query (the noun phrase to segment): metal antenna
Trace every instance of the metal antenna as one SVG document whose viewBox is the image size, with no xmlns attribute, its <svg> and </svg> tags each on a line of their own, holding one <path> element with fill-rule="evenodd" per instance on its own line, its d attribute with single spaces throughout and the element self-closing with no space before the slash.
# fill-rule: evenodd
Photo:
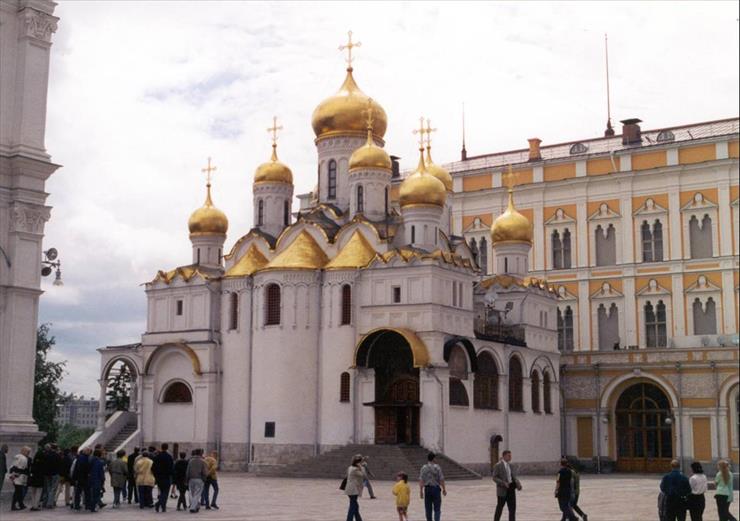
<svg viewBox="0 0 740 521">
<path fill-rule="evenodd" d="M 608 49 L 608 37 L 605 32 L 605 52 L 606 74 L 607 103 L 607 122 L 606 129 L 604 133 L 604 137 L 609 137 L 614 136 L 614 130 L 612 126 L 611 120 L 610 105 L 610 91 L 609 72 Z"/>
</svg>

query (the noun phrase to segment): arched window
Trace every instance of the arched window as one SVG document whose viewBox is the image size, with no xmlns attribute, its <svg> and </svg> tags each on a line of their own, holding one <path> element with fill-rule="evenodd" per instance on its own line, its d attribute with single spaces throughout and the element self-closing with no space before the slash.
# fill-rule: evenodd
<svg viewBox="0 0 740 521">
<path fill-rule="evenodd" d="M 288 200 L 284 201 L 284 207 L 283 211 L 284 217 L 284 225 L 287 226 L 290 224 L 290 204 Z"/>
<path fill-rule="evenodd" d="M 521 361 L 516 357 L 514 356 L 509 359 L 509 384 L 508 389 L 509 393 L 509 410 L 523 412 L 523 371 Z"/>
<path fill-rule="evenodd" d="M 552 257 L 553 265 L 553 269 L 563 269 L 562 260 L 562 244 L 558 230 L 554 230 L 551 235 L 552 251 L 553 259 Z"/>
<path fill-rule="evenodd" d="M 162 403 L 192 403 L 192 394 L 190 389 L 184 382 L 176 381 L 170 384 L 165 390 L 163 394 Z"/>
<path fill-rule="evenodd" d="M 481 237 L 479 244 L 479 248 L 480 266 L 484 274 L 488 274 L 487 267 L 487 259 L 488 247 L 486 237 Z"/>
<path fill-rule="evenodd" d="M 653 257 L 655 261 L 663 261 L 663 243 L 662 224 L 660 220 L 656 219 L 653 225 Z"/>
<path fill-rule="evenodd" d="M 699 298 L 695 299 L 692 306 L 694 326 L 694 335 L 706 335 L 717 334 L 716 315 L 716 306 L 712 297 L 709 297 L 706 302 L 706 306 L 703 306 Z"/>
<path fill-rule="evenodd" d="M 415 227 L 413 224 L 411 227 L 411 244 L 414 244 L 416 241 Z"/>
<path fill-rule="evenodd" d="M 462 381 L 468 379 L 468 371 L 467 356 L 464 350 L 459 345 L 455 345 L 451 351 L 448 363 L 449 369 L 449 405 L 469 406 L 469 400 L 466 389 Z"/>
<path fill-rule="evenodd" d="M 530 381 L 531 385 L 531 394 L 532 412 L 540 412 L 540 383 L 539 374 L 535 369 L 531 375 Z"/>
<path fill-rule="evenodd" d="M 336 199 L 337 171 L 337 164 L 335 160 L 331 159 L 328 164 L 328 181 L 327 185 L 328 189 L 327 198 L 330 199 Z"/>
<path fill-rule="evenodd" d="M 276 284 L 272 283 L 266 287 L 265 298 L 265 325 L 279 325 L 281 321 L 281 296 L 280 287 Z"/>
<path fill-rule="evenodd" d="M 350 402 L 350 374 L 347 372 L 342 372 L 340 376 L 340 402 Z"/>
<path fill-rule="evenodd" d="M 474 376 L 474 407 L 481 409 L 499 409 L 498 396 L 498 370 L 495 361 L 490 353 L 483 351 L 477 356 L 478 369 Z"/>
<path fill-rule="evenodd" d="M 643 221 L 641 228 L 642 252 L 643 258 L 643 262 L 651 262 L 654 260 L 653 253 L 653 236 L 651 231 L 650 226 L 647 221 Z"/>
<path fill-rule="evenodd" d="M 692 259 L 712 257 L 713 253 L 712 242 L 712 218 L 706 213 L 700 223 L 696 215 L 692 216 L 689 222 L 690 253 Z"/>
<path fill-rule="evenodd" d="M 571 235 L 570 230 L 566 228 L 563 233 L 562 243 L 563 261 L 563 269 L 569 269 L 572 267 L 571 260 L 572 257 L 571 252 Z"/>
<path fill-rule="evenodd" d="M 659 300 L 655 308 L 649 300 L 644 307 L 646 334 L 646 346 L 656 348 L 667 346 L 666 317 L 665 305 L 662 300 Z"/>
<path fill-rule="evenodd" d="M 552 414 L 551 393 L 551 382 L 549 373 L 545 370 L 543 377 L 543 394 L 544 412 L 547 414 Z"/>
<path fill-rule="evenodd" d="M 341 318 L 340 325 L 347 325 L 351 324 L 352 310 L 352 287 L 348 284 L 342 285 L 342 295 L 341 314 Z"/>
<path fill-rule="evenodd" d="M 559 351 L 572 351 L 574 347 L 573 316 L 573 309 L 567 305 L 563 313 L 559 307 L 557 310 L 558 344 Z"/>
<path fill-rule="evenodd" d="M 601 225 L 598 225 L 595 231 L 596 261 L 596 266 L 604 266 L 616 264 L 616 230 L 612 224 L 609 224 L 606 230 L 603 229 Z"/>
<path fill-rule="evenodd" d="M 599 351 L 611 350 L 618 349 L 620 344 L 619 331 L 619 316 L 618 309 L 615 303 L 611 303 L 608 312 L 604 304 L 600 304 L 597 310 L 598 329 Z"/>
<path fill-rule="evenodd" d="M 257 226 L 262 226 L 264 223 L 264 202 L 261 198 L 258 202 L 257 224 Z"/>
<path fill-rule="evenodd" d="M 234 330 L 238 329 L 239 311 L 239 296 L 237 292 L 231 292 L 230 295 L 230 325 L 229 329 Z"/>
<path fill-rule="evenodd" d="M 475 238 L 471 238 L 469 242 L 469 246 L 471 250 L 471 252 L 473 256 L 473 260 L 477 263 L 478 263 L 478 249 L 477 244 Z"/>
<path fill-rule="evenodd" d="M 385 215 L 388 215 L 389 209 L 389 187 L 386 187 L 384 191 L 384 203 Z"/>
<path fill-rule="evenodd" d="M 356 195 L 357 199 L 357 213 L 363 213 L 364 211 L 364 190 L 362 185 L 358 185 L 357 187 L 357 191 Z"/>
</svg>

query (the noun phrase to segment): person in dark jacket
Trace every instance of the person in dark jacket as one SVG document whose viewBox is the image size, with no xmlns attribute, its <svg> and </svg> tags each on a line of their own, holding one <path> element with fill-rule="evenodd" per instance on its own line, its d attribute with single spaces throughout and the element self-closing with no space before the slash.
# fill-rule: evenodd
<svg viewBox="0 0 740 521">
<path fill-rule="evenodd" d="M 68 507 L 72 506 L 71 495 L 72 489 L 71 466 L 77 455 L 78 448 L 73 446 L 66 450 L 65 448 L 60 458 L 59 479 L 59 485 L 57 493 L 57 497 L 60 492 L 64 491 L 64 504 Z M 55 504 L 57 498 L 55 496 Z"/>
<path fill-rule="evenodd" d="M 173 482 L 178 491 L 178 496 L 177 509 L 179 512 L 180 509 L 187 510 L 186 496 L 188 491 L 187 480 L 187 473 L 188 461 L 186 452 L 179 452 L 179 459 L 174 463 L 173 476 Z"/>
<path fill-rule="evenodd" d="M 157 512 L 161 511 L 166 512 L 167 501 L 172 478 L 174 464 L 172 456 L 168 453 L 168 444 L 164 442 L 161 446 L 161 450 L 156 453 L 153 458 L 152 470 L 159 493 L 155 509 Z"/>
<path fill-rule="evenodd" d="M 89 501 L 88 482 L 88 477 L 90 468 L 90 449 L 86 447 L 79 451 L 74 463 L 74 469 L 72 473 L 72 481 L 74 484 L 74 496 L 73 509 L 79 511 L 81 508 L 81 500 L 83 500 L 86 507 Z"/>
<path fill-rule="evenodd" d="M 127 462 L 128 476 L 127 491 L 129 504 L 133 502 L 138 504 L 139 500 L 138 495 L 138 490 L 136 484 L 134 470 L 135 459 L 140 455 L 140 451 L 138 447 L 135 447 L 132 453 L 128 457 Z"/>
<path fill-rule="evenodd" d="M 45 455 L 46 463 L 43 504 L 45 508 L 50 509 L 56 507 L 57 490 L 59 486 L 59 474 L 62 461 L 58 446 L 55 444 L 46 445 Z"/>
<path fill-rule="evenodd" d="M 662 478 L 660 485 L 660 489 L 665 495 L 665 521 L 685 521 L 687 508 L 687 499 L 691 492 L 691 487 L 688 479 L 680 470 L 680 464 L 676 459 L 670 462 L 672 470 Z"/>
<path fill-rule="evenodd" d="M 95 449 L 89 461 L 88 490 L 89 500 L 86 506 L 91 512 L 95 512 L 98 507 L 104 506 L 101 501 L 101 494 L 105 480 L 105 463 L 102 458 L 102 451 L 99 449 Z"/>
<path fill-rule="evenodd" d="M 38 511 L 41 507 L 41 500 L 43 491 L 46 466 L 44 458 L 44 451 L 43 447 L 39 447 L 36 453 L 32 459 L 29 466 L 30 470 L 30 474 L 28 480 L 28 485 L 31 496 L 30 503 L 30 511 Z"/>
</svg>

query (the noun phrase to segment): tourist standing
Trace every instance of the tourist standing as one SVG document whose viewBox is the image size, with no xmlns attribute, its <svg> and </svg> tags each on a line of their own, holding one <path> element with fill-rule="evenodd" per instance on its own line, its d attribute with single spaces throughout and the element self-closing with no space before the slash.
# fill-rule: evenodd
<svg viewBox="0 0 740 521">
<path fill-rule="evenodd" d="M 496 484 L 497 500 L 497 504 L 494 516 L 494 521 L 500 521 L 505 504 L 509 513 L 509 521 L 515 521 L 516 517 L 516 491 L 523 489 L 510 464 L 512 458 L 512 454 L 510 450 L 503 451 L 501 459 L 494 466 L 492 475 L 493 480 Z"/>
<path fill-rule="evenodd" d="M 729 469 L 729 463 L 723 459 L 717 462 L 718 471 L 715 477 L 716 490 L 715 495 L 715 499 L 719 516 L 719 521 L 737 521 L 730 511 L 730 504 L 733 499 L 733 476 Z"/>
<path fill-rule="evenodd" d="M 205 463 L 202 458 L 202 449 L 194 449 L 186 470 L 186 477 L 190 494 L 190 512 L 194 513 L 199 511 L 204 482 L 207 477 L 207 469 Z"/>
<path fill-rule="evenodd" d="M 684 521 L 686 514 L 686 502 L 687 498 L 691 493 L 691 487 L 688 479 L 680 470 L 680 463 L 676 460 L 671 460 L 671 466 L 672 470 L 661 479 L 660 489 L 665 495 L 665 503 L 666 521 Z"/>
<path fill-rule="evenodd" d="M 689 495 L 687 504 L 691 521 L 702 521 L 705 508 L 705 495 L 708 485 L 706 476 L 704 473 L 702 466 L 699 462 L 692 462 L 691 467 L 693 473 L 689 480 L 691 490 L 691 494 Z"/>
<path fill-rule="evenodd" d="M 88 479 L 89 469 L 89 462 L 90 448 L 84 447 L 78 454 L 73 464 L 73 468 L 71 472 L 74 485 L 74 496 L 73 509 L 79 511 L 81 508 L 81 501 L 84 495 L 84 504 L 87 509 L 89 501 Z"/>
<path fill-rule="evenodd" d="M 571 504 L 573 511 L 582 517 L 582 521 L 588 521 L 588 516 L 582 511 L 578 505 L 578 502 L 580 494 L 580 476 L 573 466 L 569 464 L 569 468 L 572 474 L 573 499 Z"/>
<path fill-rule="evenodd" d="M 61 457 L 57 444 L 48 444 L 45 450 L 45 464 L 46 468 L 45 472 L 44 493 L 44 507 L 48 509 L 55 508 L 56 506 L 57 490 L 59 486 L 59 475 L 61 464 Z"/>
<path fill-rule="evenodd" d="M 168 451 L 168 443 L 163 443 L 160 450 L 153 458 L 153 463 L 152 470 L 158 490 L 158 497 L 155 510 L 158 511 L 166 512 L 167 501 L 171 483 L 174 463 L 172 457 Z"/>
<path fill-rule="evenodd" d="M 363 491 L 366 486 L 371 499 L 376 499 L 372 485 L 369 479 L 375 477 L 369 468 L 369 456 L 364 456 L 362 464 L 363 471 L 365 472 L 365 478 L 363 484 Z M 362 490 L 360 493 L 360 498 L 362 495 Z"/>
<path fill-rule="evenodd" d="M 399 521 L 408 521 L 408 507 L 410 503 L 410 488 L 408 484 L 408 475 L 402 472 L 395 477 L 397 481 L 392 490 L 392 492 L 395 497 L 396 509 L 399 516 Z"/>
<path fill-rule="evenodd" d="M 89 496 L 89 500 L 86 508 L 91 512 L 95 512 L 99 506 L 101 509 L 104 505 L 101 500 L 102 496 L 102 492 L 105 480 L 105 464 L 102 458 L 102 453 L 101 449 L 95 449 L 90 459 L 88 480 Z"/>
<path fill-rule="evenodd" d="M 446 496 L 446 488 L 443 474 L 441 468 L 434 462 L 435 454 L 431 451 L 427 457 L 427 463 L 421 467 L 419 481 L 421 498 L 424 499 L 426 519 L 426 521 L 440 521 L 441 517 L 441 511 L 442 495 Z M 434 519 L 432 517 L 433 513 Z"/>
<path fill-rule="evenodd" d="M 71 506 L 71 466 L 74 459 L 76 457 L 77 447 L 72 447 L 68 449 L 64 449 L 60 456 L 59 478 L 59 482 L 56 495 L 53 502 L 56 504 L 59 494 L 64 490 L 64 505 L 67 507 Z"/>
<path fill-rule="evenodd" d="M 205 481 L 202 496 L 202 503 L 206 509 L 220 509 L 216 503 L 219 491 L 217 471 L 218 467 L 218 454 L 216 451 L 212 451 L 209 456 L 205 457 L 204 461 L 206 465 L 207 473 L 207 477 Z M 213 491 L 213 496 L 209 499 L 209 491 L 212 487 Z"/>
<path fill-rule="evenodd" d="M 0 495 L 4 485 L 6 474 L 8 473 L 7 462 L 7 458 L 8 446 L 4 444 L 0 447 Z"/>
<path fill-rule="evenodd" d="M 12 499 L 11 510 L 22 510 L 26 508 L 24 500 L 29 472 L 29 461 L 30 447 L 24 446 L 16 456 L 10 469 L 10 480 L 14 487 L 14 491 Z"/>
<path fill-rule="evenodd" d="M 134 467 L 136 460 L 140 454 L 140 449 L 136 446 L 127 460 L 127 500 L 130 505 L 133 499 L 133 503 L 139 503 L 138 490 L 136 485 Z"/>
<path fill-rule="evenodd" d="M 44 451 L 43 447 L 39 447 L 36 453 L 30 463 L 30 474 L 28 480 L 28 486 L 30 490 L 31 497 L 30 502 L 30 511 L 38 511 L 41 507 L 41 499 L 43 494 L 45 473 L 46 469 L 44 457 Z"/>
<path fill-rule="evenodd" d="M 139 496 L 139 505 L 141 509 L 153 507 L 152 490 L 155 484 L 155 479 L 151 471 L 153 463 L 149 456 L 149 452 L 142 452 L 136 460 L 134 467 L 135 478 Z"/>
<path fill-rule="evenodd" d="M 562 513 L 561 521 L 578 521 L 574 513 L 571 505 L 574 497 L 574 492 L 572 484 L 572 479 L 573 475 L 571 469 L 569 468 L 567 459 L 562 458 L 560 462 L 560 468 L 557 475 L 555 495 L 558 501 L 559 508 Z"/>
<path fill-rule="evenodd" d="M 187 509 L 186 494 L 187 496 L 187 474 L 188 462 L 186 458 L 186 452 L 179 452 L 179 459 L 175 462 L 173 472 L 173 483 L 176 487 L 178 492 L 177 511 L 181 510 L 181 505 L 183 510 Z"/>
<path fill-rule="evenodd" d="M 358 497 L 362 491 L 366 477 L 364 469 L 362 465 L 363 461 L 363 456 L 359 454 L 354 456 L 347 471 L 345 493 L 349 499 L 349 503 L 346 521 L 363 521 L 359 509 Z"/>
<path fill-rule="evenodd" d="M 116 459 L 110 463 L 109 468 L 111 487 L 113 488 L 114 496 L 113 508 L 116 509 L 120 507 L 120 502 L 121 496 L 125 491 L 128 479 L 127 461 L 124 462 L 125 450 L 119 450 L 116 454 Z"/>
</svg>

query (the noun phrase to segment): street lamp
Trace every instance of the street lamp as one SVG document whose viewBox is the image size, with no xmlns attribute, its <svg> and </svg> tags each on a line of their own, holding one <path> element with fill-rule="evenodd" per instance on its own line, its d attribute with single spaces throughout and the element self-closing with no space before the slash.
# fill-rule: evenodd
<svg viewBox="0 0 740 521">
<path fill-rule="evenodd" d="M 44 256 L 44 260 L 42 260 L 42 264 L 41 275 L 45 277 L 51 274 L 55 270 L 55 278 L 52 284 L 55 286 L 63 286 L 63 283 L 61 273 L 61 261 L 57 259 L 58 255 L 58 251 L 54 248 L 50 248 L 43 252 Z"/>
</svg>

